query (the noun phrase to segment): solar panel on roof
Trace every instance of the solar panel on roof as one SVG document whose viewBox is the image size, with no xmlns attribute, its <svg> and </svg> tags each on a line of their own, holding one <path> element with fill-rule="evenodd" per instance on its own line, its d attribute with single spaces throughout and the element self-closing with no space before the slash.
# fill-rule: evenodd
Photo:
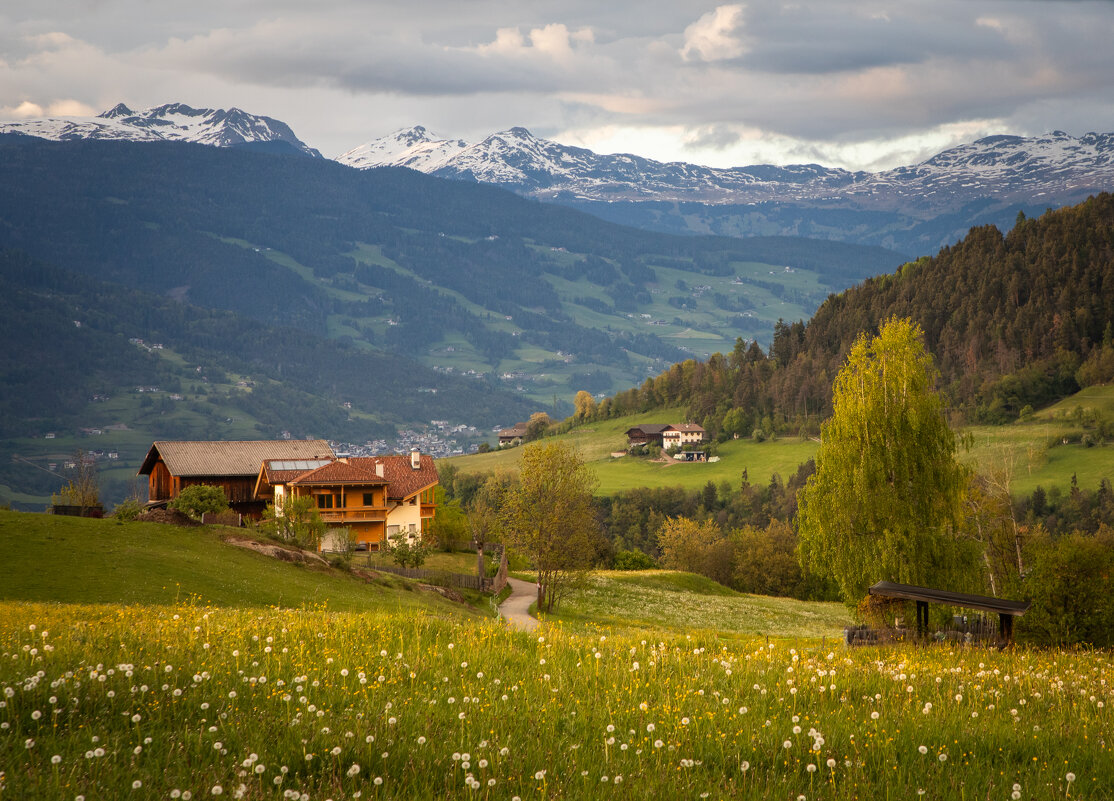
<svg viewBox="0 0 1114 801">
<path fill-rule="evenodd" d="M 333 460 L 327 459 L 318 459 L 316 460 L 272 460 L 268 462 L 270 469 L 278 471 L 305 470 L 310 470 L 318 468 L 330 463 Z"/>
</svg>

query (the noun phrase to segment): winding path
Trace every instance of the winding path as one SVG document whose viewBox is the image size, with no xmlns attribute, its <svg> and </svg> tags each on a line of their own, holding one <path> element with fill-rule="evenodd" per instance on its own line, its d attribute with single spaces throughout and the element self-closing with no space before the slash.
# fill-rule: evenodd
<svg viewBox="0 0 1114 801">
<path fill-rule="evenodd" d="M 513 627 L 521 631 L 532 632 L 538 627 L 539 621 L 529 614 L 529 606 L 537 600 L 537 584 L 510 577 L 508 581 L 512 589 L 512 593 L 498 608 L 500 615 Z"/>
</svg>

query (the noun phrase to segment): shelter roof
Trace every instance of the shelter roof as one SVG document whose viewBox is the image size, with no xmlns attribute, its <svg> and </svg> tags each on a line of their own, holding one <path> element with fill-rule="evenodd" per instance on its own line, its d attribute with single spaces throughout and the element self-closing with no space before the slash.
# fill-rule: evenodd
<svg viewBox="0 0 1114 801">
<path fill-rule="evenodd" d="M 1031 607 L 1031 601 L 1013 601 L 994 597 L 960 593 L 909 585 L 899 584 L 887 581 L 880 581 L 868 589 L 868 594 L 881 596 L 944 604 L 953 606 L 1015 616 L 1021 616 Z"/>
</svg>

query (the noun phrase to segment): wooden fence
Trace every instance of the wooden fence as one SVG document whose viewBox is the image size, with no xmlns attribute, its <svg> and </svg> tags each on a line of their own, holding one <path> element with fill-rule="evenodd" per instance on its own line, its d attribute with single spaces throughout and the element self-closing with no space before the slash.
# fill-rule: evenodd
<svg viewBox="0 0 1114 801">
<path fill-rule="evenodd" d="M 419 568 L 409 568 L 394 566 L 375 565 L 370 568 L 375 571 L 386 572 L 412 579 L 419 579 L 440 586 L 467 588 L 483 592 L 492 590 L 495 580 L 490 578 L 467 574 L 463 574 Z"/>
</svg>

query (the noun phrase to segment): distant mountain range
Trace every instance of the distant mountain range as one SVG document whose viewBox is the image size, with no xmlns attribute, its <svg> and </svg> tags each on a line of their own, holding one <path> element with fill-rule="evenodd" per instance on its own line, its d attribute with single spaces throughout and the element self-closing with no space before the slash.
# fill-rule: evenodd
<svg viewBox="0 0 1114 801">
<path fill-rule="evenodd" d="M 805 236 L 888 248 L 912 257 L 929 254 L 960 239 L 972 226 L 990 223 L 1008 231 L 1019 211 L 1033 217 L 1046 209 L 1074 204 L 1098 192 L 1114 189 L 1114 133 L 1090 133 L 1076 138 L 1058 130 L 1041 137 L 993 136 L 946 150 L 923 162 L 876 173 L 832 168 L 814 164 L 715 168 L 680 162 L 660 162 L 629 154 L 603 155 L 536 137 L 522 126 L 495 133 L 478 142 L 440 137 L 417 125 L 361 145 L 337 157 L 340 163 L 360 169 L 398 165 L 443 178 L 494 184 L 523 195 L 568 205 L 614 222 L 660 232 L 738 236 Z M 168 140 L 301 153 L 318 158 L 320 154 L 297 138 L 286 123 L 234 109 L 214 110 L 171 104 L 137 112 L 122 104 L 96 117 L 31 120 L 0 124 L 0 132 L 20 133 L 54 140 L 93 139 Z"/>
<path fill-rule="evenodd" d="M 1098 192 L 1114 188 L 1114 133 L 1090 133 L 1077 138 L 1059 131 L 1041 137 L 993 136 L 949 149 L 921 163 L 877 173 L 830 168 L 814 164 L 781 166 L 759 165 L 720 169 L 680 162 L 664 163 L 628 154 L 604 155 L 535 137 L 525 128 L 511 128 L 474 143 L 434 136 L 422 127 L 408 128 L 348 151 L 336 160 L 361 169 L 387 165 L 408 167 L 440 177 L 497 184 L 520 194 L 569 205 L 615 222 L 663 232 L 706 233 L 735 236 L 798 235 L 887 247 L 912 256 L 928 254 L 959 239 L 972 226 L 991 223 L 1007 231 L 1020 210 L 1032 216 L 1050 208 L 1074 204 Z"/>
<path fill-rule="evenodd" d="M 441 177 L 493 183 L 541 198 L 568 196 L 581 200 L 694 202 L 722 204 L 747 204 L 781 201 L 824 203 L 843 202 L 874 210 L 914 209 L 928 215 L 953 210 L 972 200 L 991 196 L 1003 201 L 1025 201 L 1043 196 L 1097 192 L 1114 185 L 1114 134 L 1087 134 L 1079 139 L 1058 131 L 1042 137 L 993 136 L 947 150 L 922 163 L 878 173 L 856 172 L 810 164 L 785 166 L 759 165 L 720 169 L 679 162 L 664 163 L 627 154 L 603 155 L 536 137 L 520 126 L 494 134 L 477 143 L 436 137 L 420 126 L 402 130 L 349 151 L 336 159 L 353 167 L 404 166 Z"/>
<path fill-rule="evenodd" d="M 196 109 L 180 103 L 168 104 L 137 112 L 122 103 L 94 117 L 61 117 L 0 123 L 0 133 L 17 133 L 58 141 L 86 139 L 138 141 L 173 141 L 192 142 L 221 147 L 245 147 L 281 152 L 285 150 L 320 158 L 321 154 L 298 139 L 287 124 L 269 117 L 250 114 L 239 109 Z"/>
</svg>

